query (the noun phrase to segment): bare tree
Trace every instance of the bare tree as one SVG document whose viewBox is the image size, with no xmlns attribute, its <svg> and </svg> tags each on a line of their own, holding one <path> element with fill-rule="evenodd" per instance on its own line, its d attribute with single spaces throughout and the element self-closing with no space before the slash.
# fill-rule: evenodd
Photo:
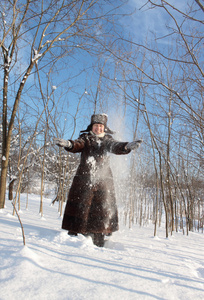
<svg viewBox="0 0 204 300">
<path fill-rule="evenodd" d="M 204 122 L 203 115 L 203 64 L 202 60 L 203 20 L 203 6 L 200 1 L 189 1 L 187 6 L 177 5 L 178 3 L 171 4 L 171 1 L 147 1 L 143 7 L 145 13 L 149 10 L 162 13 L 164 22 L 165 34 L 159 36 L 160 32 L 149 33 L 144 43 L 138 42 L 135 36 L 130 39 L 121 39 L 121 48 L 127 51 L 112 52 L 112 55 L 120 66 L 117 70 L 117 78 L 112 78 L 121 94 L 125 93 L 125 104 L 134 109 L 139 105 L 150 134 L 149 138 L 153 139 L 157 158 L 154 165 L 160 170 L 160 189 L 166 214 L 166 235 L 168 236 L 169 227 L 174 230 L 178 208 L 177 203 L 179 196 L 179 191 L 187 222 L 187 229 L 192 230 L 192 224 L 195 215 L 196 205 L 194 190 L 192 184 L 195 171 L 202 182 L 204 173 L 199 167 L 202 163 L 201 152 L 203 155 L 203 126 Z M 183 161 L 179 168 L 177 164 L 179 160 Z M 178 143 L 182 149 L 182 154 L 177 147 Z M 136 96 L 141 88 L 140 97 Z"/>
<path fill-rule="evenodd" d="M 108 32 L 114 32 L 114 27 L 111 23 L 120 4 L 102 3 L 99 0 L 61 1 L 52 0 L 48 3 L 43 1 L 30 0 L 24 1 L 18 0 L 12 2 L 4 0 L 1 3 L 1 20 L 4 25 L 2 29 L 1 47 L 3 56 L 3 69 L 4 73 L 3 84 L 3 118 L 2 120 L 3 128 L 2 156 L 0 190 L 0 208 L 4 207 L 6 187 L 6 180 L 11 142 L 12 132 L 18 106 L 19 106 L 26 83 L 35 70 L 35 66 L 39 61 L 39 69 L 45 68 L 47 64 L 49 64 L 69 55 L 73 55 L 74 51 L 85 51 L 97 55 L 102 49 L 103 42 L 107 42 L 105 38 L 105 31 L 99 33 L 99 20 L 104 23 L 104 26 L 109 28 Z M 93 46 L 93 42 L 96 35 L 101 39 L 98 47 Z M 15 100 L 10 103 L 10 96 Z M 8 114 L 8 107 L 11 112 Z"/>
</svg>

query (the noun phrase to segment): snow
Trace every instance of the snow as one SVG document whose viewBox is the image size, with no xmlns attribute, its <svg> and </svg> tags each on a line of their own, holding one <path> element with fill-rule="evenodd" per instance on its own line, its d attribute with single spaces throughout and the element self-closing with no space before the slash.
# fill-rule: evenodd
<svg viewBox="0 0 204 300">
<path fill-rule="evenodd" d="M 120 224 L 120 230 L 107 239 L 104 249 L 93 245 L 91 238 L 87 238 L 82 235 L 75 237 L 68 236 L 66 231 L 61 229 L 61 218 L 58 213 L 58 205 L 50 206 L 51 199 L 44 199 L 43 204 L 44 217 L 42 219 L 39 214 L 40 197 L 33 195 L 28 195 L 28 210 L 25 209 L 27 197 L 24 193 L 21 197 L 21 207 L 19 212 L 25 233 L 26 246 L 23 245 L 22 232 L 17 216 L 12 216 L 13 208 L 11 202 L 7 200 L 5 209 L 0 210 L 0 300 L 15 299 L 61 300 L 102 299 L 124 300 L 139 299 L 204 299 L 204 234 L 196 232 L 190 232 L 189 236 L 184 235 L 180 232 L 174 234 L 166 240 L 164 228 L 158 228 L 158 237 L 153 237 L 153 226 L 140 227 L 136 225 L 131 229 Z"/>
<path fill-rule="evenodd" d="M 36 61 L 43 55 L 39 53 L 38 54 L 38 50 L 34 49 L 34 59 L 33 57 L 32 61 Z"/>
</svg>

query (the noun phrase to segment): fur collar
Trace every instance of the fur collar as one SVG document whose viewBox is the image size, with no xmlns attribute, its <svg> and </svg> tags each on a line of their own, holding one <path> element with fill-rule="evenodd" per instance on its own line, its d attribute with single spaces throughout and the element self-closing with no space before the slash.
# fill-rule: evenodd
<svg viewBox="0 0 204 300">
<path fill-rule="evenodd" d="M 106 133 L 104 132 L 100 134 L 96 135 L 94 132 L 90 131 L 91 135 L 93 135 L 100 138 L 104 137 Z"/>
</svg>

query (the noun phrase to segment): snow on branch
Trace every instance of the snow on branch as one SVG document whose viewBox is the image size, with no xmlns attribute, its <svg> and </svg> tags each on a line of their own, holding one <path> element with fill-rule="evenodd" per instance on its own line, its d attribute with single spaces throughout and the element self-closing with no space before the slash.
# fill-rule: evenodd
<svg viewBox="0 0 204 300">
<path fill-rule="evenodd" d="M 32 61 L 36 61 L 43 55 L 39 53 L 38 50 L 34 49 L 34 56 L 32 60 Z"/>
</svg>

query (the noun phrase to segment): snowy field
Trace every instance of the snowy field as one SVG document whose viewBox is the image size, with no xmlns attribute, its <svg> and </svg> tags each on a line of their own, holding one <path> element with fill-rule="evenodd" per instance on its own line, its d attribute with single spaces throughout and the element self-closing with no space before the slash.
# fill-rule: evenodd
<svg viewBox="0 0 204 300">
<path fill-rule="evenodd" d="M 6 201 L 6 208 L 0 211 L 0 300 L 23 299 L 49 300 L 79 300 L 84 299 L 105 300 L 111 299 L 115 300 L 148 299 L 204 299 L 204 233 L 192 233 L 187 237 L 180 233 L 175 233 L 166 240 L 164 228 L 158 230 L 158 236 L 153 238 L 153 226 L 143 227 L 135 226 L 130 230 L 121 226 L 120 230 L 112 235 L 106 243 L 104 248 L 99 248 L 93 245 L 91 239 L 83 236 L 73 237 L 68 236 L 66 231 L 61 230 L 61 219 L 57 213 L 58 205 L 50 206 L 51 199 L 44 199 L 44 215 L 42 219 L 39 215 L 39 198 L 33 194 L 29 196 L 28 210 L 25 210 L 25 197 L 23 194 L 20 215 L 25 230 L 26 246 L 23 246 L 21 228 L 17 216 L 12 216 L 13 208 L 10 201 Z"/>
</svg>

